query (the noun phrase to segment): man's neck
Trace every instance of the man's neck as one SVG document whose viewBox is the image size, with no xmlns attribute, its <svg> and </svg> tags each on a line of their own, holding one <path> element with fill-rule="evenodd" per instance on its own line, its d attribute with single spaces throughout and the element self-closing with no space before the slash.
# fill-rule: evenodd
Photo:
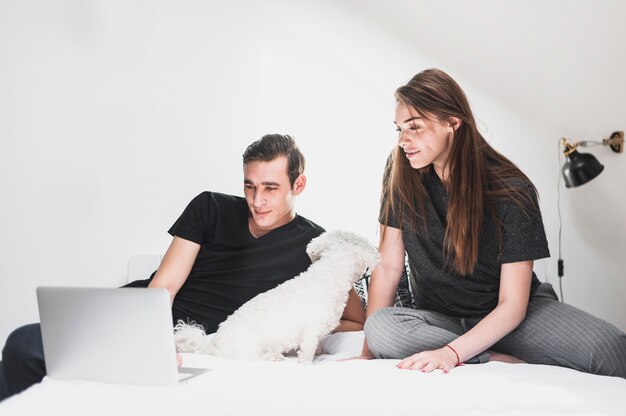
<svg viewBox="0 0 626 416">
<path fill-rule="evenodd" d="M 279 222 L 270 228 L 264 228 L 260 227 L 254 220 L 254 218 L 250 214 L 248 223 L 249 227 L 249 231 L 252 236 L 256 238 L 262 237 L 272 231 L 285 225 L 289 223 L 294 220 L 296 215 L 293 211 L 290 215 L 285 217 L 284 221 Z"/>
</svg>

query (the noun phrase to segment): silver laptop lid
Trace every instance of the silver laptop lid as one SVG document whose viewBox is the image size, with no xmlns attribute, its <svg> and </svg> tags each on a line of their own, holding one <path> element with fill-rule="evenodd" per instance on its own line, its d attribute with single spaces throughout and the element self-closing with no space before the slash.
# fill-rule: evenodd
<svg viewBox="0 0 626 416">
<path fill-rule="evenodd" d="M 49 377 L 62 380 L 79 379 L 115 383 L 151 385 L 177 385 L 178 377 L 170 300 L 167 289 L 121 288 L 38 287 L 37 294 L 46 366 Z"/>
</svg>

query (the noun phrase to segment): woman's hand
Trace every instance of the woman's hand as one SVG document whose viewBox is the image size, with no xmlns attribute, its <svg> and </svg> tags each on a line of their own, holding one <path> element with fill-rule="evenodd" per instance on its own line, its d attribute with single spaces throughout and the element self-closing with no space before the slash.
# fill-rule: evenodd
<svg viewBox="0 0 626 416">
<path fill-rule="evenodd" d="M 447 372 L 459 362 L 463 362 L 488 349 L 513 330 L 523 321 L 527 309 L 532 277 L 533 261 L 523 261 L 515 263 L 507 263 L 502 265 L 501 272 L 498 305 L 469 331 L 455 339 L 451 349 L 447 346 L 437 350 L 425 351 L 411 356 L 401 361 L 398 367 L 404 369 L 420 370 L 424 372 L 430 372 L 435 369 L 440 369 Z M 502 355 L 495 353 L 491 355 L 491 360 L 500 360 L 508 362 L 521 362 L 515 357 Z"/>
<path fill-rule="evenodd" d="M 436 369 L 440 369 L 445 373 L 446 373 L 457 365 L 457 356 L 451 348 L 445 347 L 435 350 L 425 351 L 415 354 L 402 360 L 397 366 L 399 369 L 419 370 L 422 372 L 430 372 Z"/>
</svg>

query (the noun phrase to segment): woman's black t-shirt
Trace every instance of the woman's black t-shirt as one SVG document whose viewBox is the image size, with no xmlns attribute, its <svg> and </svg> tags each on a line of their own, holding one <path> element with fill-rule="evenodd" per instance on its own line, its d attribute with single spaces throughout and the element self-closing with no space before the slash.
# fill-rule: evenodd
<svg viewBox="0 0 626 416">
<path fill-rule="evenodd" d="M 503 227 L 499 236 L 491 215 L 485 214 L 483 221 L 483 228 L 479 241 L 478 259 L 473 274 L 466 276 L 461 276 L 456 273 L 448 271 L 445 266 L 444 249 L 448 200 L 448 194 L 432 167 L 424 177 L 424 183 L 429 195 L 430 203 L 426 203 L 427 209 L 427 233 L 412 233 L 392 217 L 385 224 L 401 230 L 410 268 L 412 288 L 417 308 L 431 310 L 455 317 L 484 317 L 497 306 L 500 284 L 501 264 L 541 259 L 550 256 L 540 211 L 537 201 L 524 212 L 514 201 L 502 201 L 493 208 Z M 531 287 L 531 295 L 540 283 L 533 271 Z M 379 221 L 384 225 L 384 218 L 381 210 Z M 531 183 L 525 183 L 518 186 L 531 187 Z"/>
</svg>

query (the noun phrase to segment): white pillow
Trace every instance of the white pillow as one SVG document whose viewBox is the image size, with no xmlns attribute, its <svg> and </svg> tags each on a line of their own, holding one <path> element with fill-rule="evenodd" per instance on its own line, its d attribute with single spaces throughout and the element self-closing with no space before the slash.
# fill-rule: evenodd
<svg viewBox="0 0 626 416">
<path fill-rule="evenodd" d="M 364 331 L 352 331 L 350 332 L 339 332 L 331 334 L 322 339 L 320 343 L 323 353 L 326 354 L 342 356 L 342 358 L 347 358 L 359 356 L 362 351 L 364 340 Z"/>
</svg>

